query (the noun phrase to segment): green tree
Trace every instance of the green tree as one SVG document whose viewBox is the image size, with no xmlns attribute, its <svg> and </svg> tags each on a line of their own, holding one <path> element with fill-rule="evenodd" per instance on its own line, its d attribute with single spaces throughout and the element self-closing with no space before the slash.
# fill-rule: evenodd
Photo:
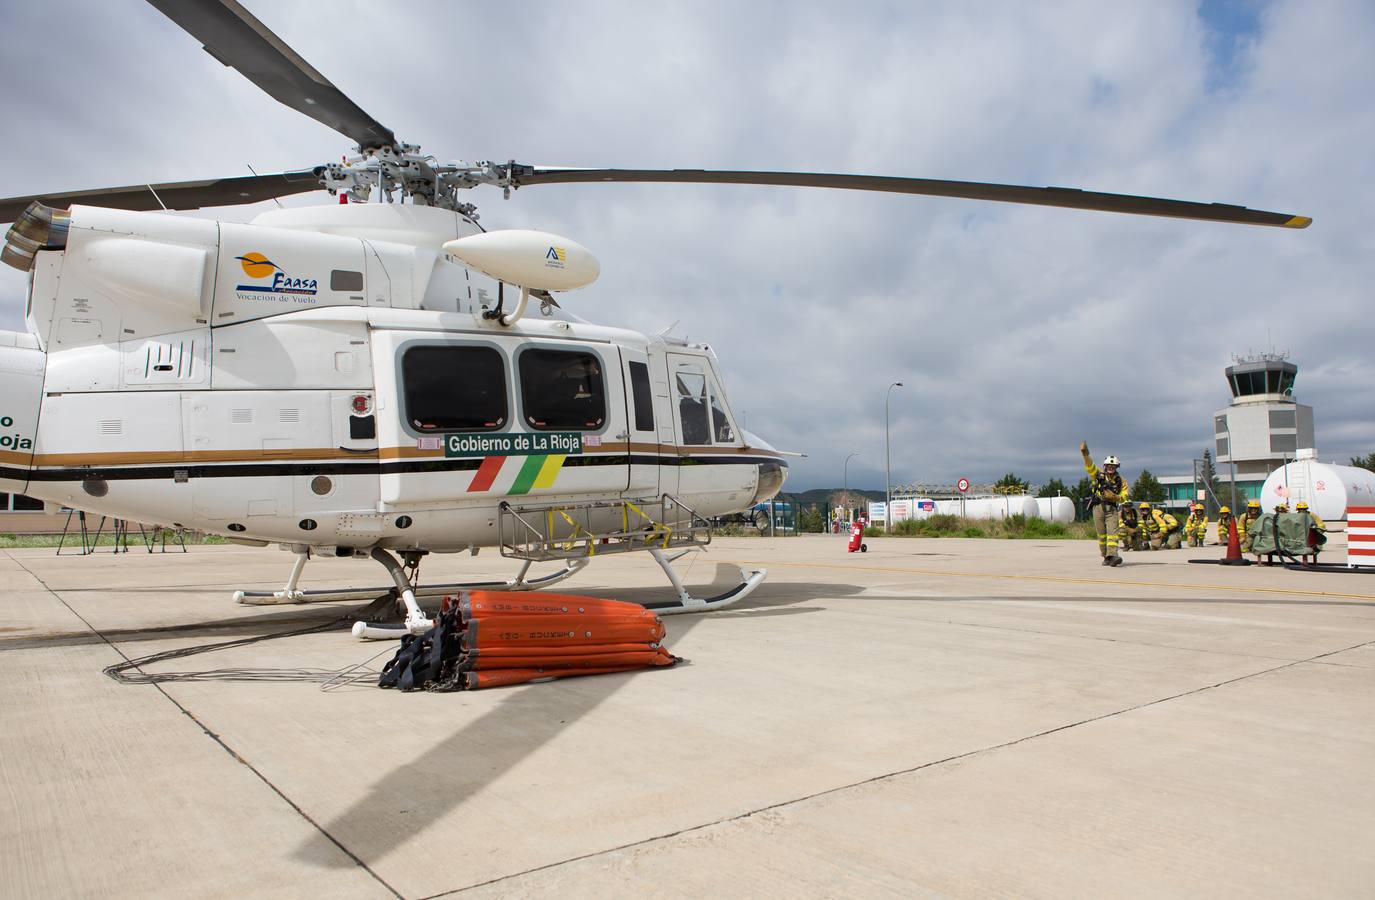
<svg viewBox="0 0 1375 900">
<path fill-rule="evenodd" d="M 1204 501 L 1207 513 L 1211 518 L 1216 518 L 1220 505 L 1230 505 L 1230 485 L 1219 479 L 1210 450 L 1205 449 L 1203 455 L 1201 476 L 1208 495 Z"/>
<path fill-rule="evenodd" d="M 1087 499 L 1092 495 L 1093 490 L 1092 481 L 1086 475 L 1073 487 L 1066 493 L 1074 500 L 1076 520 L 1084 521 L 1088 519 Z"/>
<path fill-rule="evenodd" d="M 1149 470 L 1143 469 L 1138 478 L 1133 484 L 1130 490 L 1130 499 L 1135 502 L 1147 501 L 1153 504 L 1163 502 L 1166 497 L 1166 489 Z"/>
<path fill-rule="evenodd" d="M 1070 492 L 1062 480 L 1058 478 L 1053 478 L 1046 482 L 1040 489 L 1036 496 L 1040 498 L 1046 498 L 1060 496 L 1069 496 Z"/>
<path fill-rule="evenodd" d="M 1019 494 L 1027 492 L 1030 486 L 1029 482 L 1023 480 L 1013 473 L 1007 473 L 992 486 L 995 493 L 1006 494 Z"/>
<path fill-rule="evenodd" d="M 1350 464 L 1354 467 L 1364 468 L 1368 470 L 1375 471 L 1375 451 L 1367 456 L 1363 457 L 1355 457 L 1351 458 Z"/>
<path fill-rule="evenodd" d="M 816 504 L 800 511 L 798 517 L 797 530 L 801 533 L 821 533 L 825 531 L 825 518 Z"/>
</svg>

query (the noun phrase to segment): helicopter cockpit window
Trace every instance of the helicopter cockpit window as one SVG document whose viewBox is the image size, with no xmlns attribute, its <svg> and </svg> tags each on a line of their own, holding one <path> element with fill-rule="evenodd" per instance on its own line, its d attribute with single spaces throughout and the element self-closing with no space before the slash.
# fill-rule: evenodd
<svg viewBox="0 0 1375 900">
<path fill-rule="evenodd" d="M 720 394 L 715 384 L 713 384 L 710 396 L 711 419 L 715 443 L 732 443 L 735 439 L 729 419 L 720 401 Z"/>
<path fill-rule="evenodd" d="M 495 348 L 471 346 L 417 346 L 406 350 L 401 360 L 407 421 L 414 430 L 422 432 L 497 430 L 506 425 L 507 414 L 506 379 L 502 355 Z"/>
<path fill-rule="evenodd" d="M 601 362 L 595 354 L 581 352 L 532 348 L 522 352 L 519 357 L 523 420 L 528 427 L 540 430 L 598 430 L 606 423 L 606 405 Z"/>
<path fill-rule="evenodd" d="M 707 384 L 705 374 L 695 366 L 680 366 L 675 375 L 678 404 L 684 445 L 706 445 L 711 443 L 711 432 L 708 422 L 708 407 Z"/>
<path fill-rule="evenodd" d="M 684 445 L 729 444 L 736 440 L 729 416 L 722 401 L 720 391 L 715 382 L 702 368 L 694 364 L 680 364 L 675 371 L 676 391 Z"/>
</svg>

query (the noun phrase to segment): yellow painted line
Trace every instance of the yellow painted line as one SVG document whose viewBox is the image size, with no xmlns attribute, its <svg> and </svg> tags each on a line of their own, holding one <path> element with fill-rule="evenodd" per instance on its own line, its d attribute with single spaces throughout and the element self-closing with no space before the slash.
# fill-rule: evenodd
<svg viewBox="0 0 1375 900">
<path fill-rule="evenodd" d="M 1300 596 L 1331 597 L 1375 601 L 1375 595 L 1295 589 L 1239 586 L 1225 586 L 1193 583 L 1153 582 L 992 573 L 953 572 L 873 566 L 779 562 L 775 560 L 741 560 L 744 564 L 779 567 L 850 570 L 957 578 L 970 578 L 1033 581 L 1059 583 L 1202 590 L 1231 593 L 1268 593 Z"/>
<path fill-rule="evenodd" d="M 533 489 L 542 489 L 552 487 L 566 458 L 566 454 L 550 454 L 545 459 L 533 484 Z"/>
</svg>

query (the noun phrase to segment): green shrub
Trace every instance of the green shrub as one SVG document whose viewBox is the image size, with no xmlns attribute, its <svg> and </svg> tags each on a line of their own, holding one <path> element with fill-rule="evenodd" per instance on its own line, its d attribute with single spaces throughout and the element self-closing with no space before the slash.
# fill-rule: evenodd
<svg viewBox="0 0 1375 900">
<path fill-rule="evenodd" d="M 1068 535 L 1068 530 L 1064 524 L 1056 522 L 1048 522 L 1042 519 L 1035 518 L 1026 522 L 1024 537 L 1048 537 L 1061 538 Z"/>
<path fill-rule="evenodd" d="M 1025 515 L 1021 513 L 1017 513 L 1009 516 L 1001 522 L 1002 530 L 1010 537 L 1016 537 L 1021 536 L 1026 529 L 1027 525 L 1027 520 Z"/>
<path fill-rule="evenodd" d="M 908 519 L 893 525 L 892 535 L 902 537 L 938 538 L 943 537 L 1029 539 L 1094 539 L 1093 523 L 1075 522 L 1068 525 L 1018 514 L 999 520 L 971 520 L 952 515 L 936 514 L 923 519 Z M 865 537 L 880 537 L 886 535 L 881 525 L 871 525 L 866 528 Z"/>
<path fill-rule="evenodd" d="M 925 533 L 935 537 L 944 534 L 954 534 L 960 531 L 963 522 L 958 516 L 947 514 L 935 514 L 922 521 Z"/>
</svg>

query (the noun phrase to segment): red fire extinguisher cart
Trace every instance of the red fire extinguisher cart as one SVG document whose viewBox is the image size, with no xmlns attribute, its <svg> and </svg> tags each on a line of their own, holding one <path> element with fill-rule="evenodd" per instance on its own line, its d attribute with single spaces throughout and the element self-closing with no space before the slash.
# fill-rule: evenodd
<svg viewBox="0 0 1375 900">
<path fill-rule="evenodd" d="M 867 552 L 867 544 L 863 543 L 864 529 L 864 523 L 861 519 L 857 519 L 851 524 L 850 539 L 847 546 L 847 552 Z"/>
</svg>

